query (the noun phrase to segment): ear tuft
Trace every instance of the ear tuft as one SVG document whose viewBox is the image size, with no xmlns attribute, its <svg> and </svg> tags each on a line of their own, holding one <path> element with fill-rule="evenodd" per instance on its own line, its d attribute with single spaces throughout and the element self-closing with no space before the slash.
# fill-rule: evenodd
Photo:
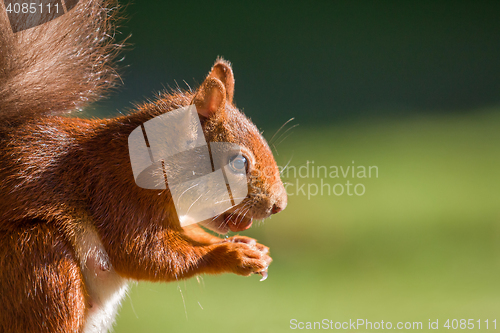
<svg viewBox="0 0 500 333">
<path fill-rule="evenodd" d="M 194 103 L 196 107 L 199 114 L 207 118 L 219 112 L 224 112 L 226 101 L 226 92 L 225 88 L 223 84 L 218 78 L 212 77 L 207 77 L 199 89 L 194 99 Z"/>
<path fill-rule="evenodd" d="M 234 86 L 235 82 L 234 80 L 234 76 L 230 62 L 226 61 L 222 57 L 218 57 L 207 78 L 214 77 L 220 80 L 223 84 L 225 88 L 226 94 L 226 100 L 228 103 L 232 103 L 234 94 Z"/>
</svg>

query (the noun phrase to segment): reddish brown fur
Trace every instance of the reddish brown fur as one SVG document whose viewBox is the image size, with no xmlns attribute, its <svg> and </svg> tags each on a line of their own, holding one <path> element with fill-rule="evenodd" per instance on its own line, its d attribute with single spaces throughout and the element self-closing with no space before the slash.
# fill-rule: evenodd
<svg viewBox="0 0 500 333">
<path fill-rule="evenodd" d="M 19 228 L 0 228 L 0 274 L 1 286 L 0 299 L 1 309 L 0 332 L 76 332 L 82 324 L 85 312 L 85 291 L 79 265 L 75 260 L 72 248 L 57 229 L 41 221 L 26 221 Z"/>
<path fill-rule="evenodd" d="M 42 114 L 54 114 L 67 112 L 83 107 L 90 102 L 99 99 L 111 89 L 120 79 L 114 68 L 113 62 L 122 46 L 113 39 L 115 33 L 113 24 L 116 20 L 117 0 L 103 0 L 97 1 L 81 0 L 77 6 L 68 13 L 46 24 L 13 34 L 2 2 L 0 2 L 0 90 L 1 121 L 12 123 L 17 119 L 38 116 Z"/>
<path fill-rule="evenodd" d="M 92 303 L 82 276 L 80 259 L 75 249 L 82 221 L 89 221 L 96 229 L 113 267 L 120 276 L 137 280 L 170 281 L 187 278 L 197 274 L 230 272 L 243 275 L 265 271 L 271 260 L 267 248 L 245 237 L 237 236 L 224 240 L 207 233 L 197 226 L 181 228 L 168 190 L 145 190 L 135 185 L 126 142 L 131 131 L 153 117 L 197 101 L 206 107 L 203 127 L 207 141 L 222 141 L 236 143 L 245 148 L 252 157 L 249 196 L 240 204 L 250 208 L 248 214 L 256 218 L 264 218 L 286 206 L 286 198 L 277 167 L 267 144 L 253 124 L 233 104 L 234 77 L 229 63 L 219 59 L 199 91 L 164 94 L 155 101 L 143 105 L 129 115 L 112 119 L 92 120 L 54 116 L 53 112 L 67 111 L 83 105 L 113 86 L 116 77 L 109 62 L 115 52 L 108 42 L 93 43 L 85 36 L 93 36 L 97 26 L 109 31 L 109 19 L 101 9 L 102 3 L 85 1 L 75 9 L 93 19 L 90 24 L 75 14 L 68 14 L 44 26 L 20 33 L 20 37 L 4 35 L 6 29 L 5 18 L 0 18 L 0 48 L 0 118 L 4 123 L 0 130 L 0 304 L 0 331 L 5 332 L 59 332 L 80 331 Z M 60 48 L 27 46 L 25 38 L 30 34 L 45 39 L 48 33 L 54 34 Z M 30 51 L 34 56 L 33 64 L 44 69 L 39 76 L 25 71 L 32 67 L 21 67 Z M 51 57 L 62 57 L 61 71 L 51 72 Z M 84 55 L 72 65 L 69 60 L 78 48 Z M 22 54 L 16 45 L 28 47 Z M 69 37 L 63 36 L 59 29 L 67 30 Z"/>
</svg>

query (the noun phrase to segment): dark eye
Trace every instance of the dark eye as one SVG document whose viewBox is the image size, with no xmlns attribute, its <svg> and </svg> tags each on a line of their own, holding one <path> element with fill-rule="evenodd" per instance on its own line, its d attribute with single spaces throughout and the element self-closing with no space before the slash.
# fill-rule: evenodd
<svg viewBox="0 0 500 333">
<path fill-rule="evenodd" d="M 230 158 L 229 165 L 230 169 L 235 173 L 245 174 L 247 171 L 247 160 L 243 155 L 238 155 L 231 159 Z"/>
</svg>

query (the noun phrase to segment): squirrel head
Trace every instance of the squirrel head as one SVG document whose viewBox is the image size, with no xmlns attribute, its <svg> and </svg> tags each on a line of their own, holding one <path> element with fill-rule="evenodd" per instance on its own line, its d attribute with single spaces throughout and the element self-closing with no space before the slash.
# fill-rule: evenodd
<svg viewBox="0 0 500 333">
<path fill-rule="evenodd" d="M 196 91 L 184 92 L 180 91 L 160 96 L 158 100 L 139 106 L 139 112 L 130 116 L 137 120 L 132 125 L 137 127 L 137 122 L 143 123 L 176 109 L 194 104 L 198 113 L 205 141 L 210 144 L 213 153 L 214 146 L 223 146 L 228 143 L 233 146 L 238 146 L 240 151 L 236 154 L 232 151 L 226 151 L 222 159 L 228 163 L 229 169 L 235 171 L 233 175 L 248 184 L 248 191 L 245 197 L 240 196 L 233 201 L 233 207 L 213 218 L 200 222 L 204 226 L 219 233 L 225 233 L 229 230 L 236 231 L 241 231 L 250 227 L 254 219 L 264 219 L 285 209 L 287 202 L 287 195 L 281 179 L 279 170 L 269 146 L 258 129 L 233 103 L 234 87 L 234 75 L 230 64 L 219 57 L 203 82 Z M 151 165 L 144 174 L 151 174 L 152 188 L 163 182 L 163 175 L 166 169 L 169 175 L 185 172 L 195 173 L 188 168 L 179 167 L 183 163 L 193 166 L 199 165 L 203 167 L 208 162 L 199 160 L 207 157 L 200 153 L 195 153 L 196 159 L 180 157 L 184 161 L 180 164 L 175 161 L 165 161 L 163 166 L 161 161 Z M 197 184 L 198 189 L 208 185 L 212 197 L 217 198 L 217 190 L 227 192 L 227 190 L 210 184 Z M 155 201 L 164 197 L 149 192 Z M 168 134 L 175 136 L 175 131 L 185 131 L 183 126 L 181 130 L 176 128 Z M 151 190 L 138 189 L 145 195 Z M 162 132 L 159 132 L 159 141 L 166 145 L 161 138 Z M 182 196 L 188 197 L 187 192 L 182 192 Z M 193 132 L 192 138 L 197 137 L 197 133 Z M 163 192 L 168 196 L 170 190 Z"/>
<path fill-rule="evenodd" d="M 195 94 L 193 101 L 202 120 L 202 125 L 207 142 L 228 142 L 238 145 L 241 150 L 241 156 L 230 162 L 237 168 L 244 169 L 246 173 L 248 182 L 248 194 L 242 202 L 218 217 L 202 222 L 203 225 L 217 232 L 224 233 L 229 229 L 233 231 L 241 231 L 250 227 L 253 219 L 264 219 L 285 209 L 287 202 L 287 195 L 280 177 L 280 173 L 272 153 L 266 141 L 255 125 L 233 104 L 234 88 L 234 76 L 230 63 L 220 58 L 215 63 L 208 75 Z"/>
</svg>

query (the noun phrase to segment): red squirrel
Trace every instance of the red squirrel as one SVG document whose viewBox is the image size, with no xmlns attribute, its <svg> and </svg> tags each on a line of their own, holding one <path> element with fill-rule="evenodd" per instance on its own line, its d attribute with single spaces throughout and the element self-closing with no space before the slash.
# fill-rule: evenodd
<svg viewBox="0 0 500 333">
<path fill-rule="evenodd" d="M 127 115 L 109 119 L 85 119 L 66 117 L 66 113 L 82 108 L 106 94 L 119 80 L 114 61 L 121 47 L 114 39 L 115 31 L 114 1 L 81 0 L 71 11 L 47 23 L 14 33 L 15 20 L 9 22 L 4 5 L 0 3 L 0 332 L 105 332 L 112 326 L 120 301 L 126 293 L 128 284 L 132 280 L 175 281 L 201 274 L 235 273 L 246 276 L 255 273 L 265 275 L 271 260 L 267 247 L 250 238 L 238 235 L 224 239 L 212 235 L 196 224 L 181 228 L 169 190 L 143 189 L 135 184 L 127 144 L 128 135 L 144 122 L 178 108 L 194 104 L 198 111 L 206 142 L 233 142 L 241 147 L 248 180 L 248 194 L 242 202 L 225 213 L 200 223 L 219 234 L 242 231 L 250 227 L 253 219 L 264 219 L 286 208 L 287 199 L 278 168 L 268 145 L 257 128 L 233 103 L 234 79 L 231 64 L 219 58 L 197 90 L 165 92 L 154 100 L 143 104 Z"/>
</svg>

